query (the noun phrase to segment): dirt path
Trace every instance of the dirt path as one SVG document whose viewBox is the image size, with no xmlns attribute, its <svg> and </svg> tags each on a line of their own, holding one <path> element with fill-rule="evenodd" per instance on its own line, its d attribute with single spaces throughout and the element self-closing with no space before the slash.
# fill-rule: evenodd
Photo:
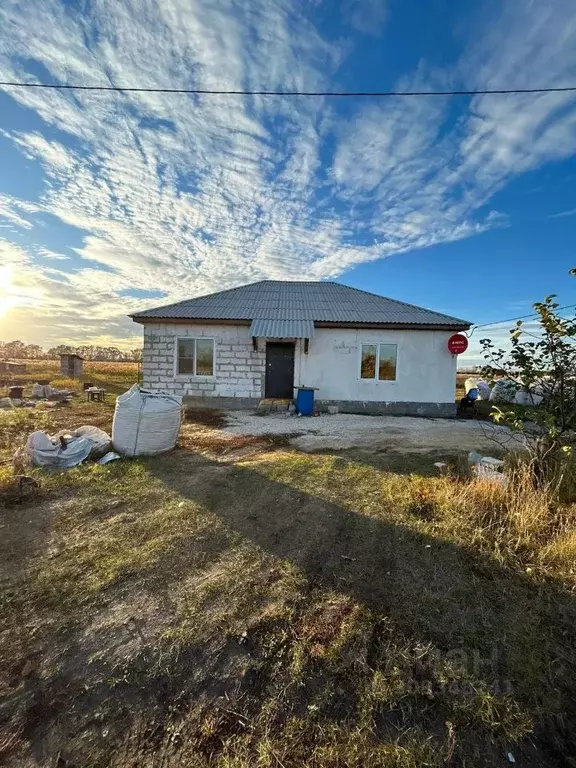
<svg viewBox="0 0 576 768">
<path fill-rule="evenodd" d="M 477 420 L 432 419 L 409 417 L 379 416 L 368 416 L 345 414 L 307 418 L 277 414 L 259 416 L 246 412 L 233 411 L 226 414 L 228 425 L 224 431 L 236 435 L 256 435 L 273 434 L 294 435 L 290 443 L 304 452 L 326 449 L 346 450 L 352 448 L 376 449 L 390 448 L 402 452 L 453 451 L 490 451 L 521 447 L 521 439 L 505 428 Z"/>
</svg>

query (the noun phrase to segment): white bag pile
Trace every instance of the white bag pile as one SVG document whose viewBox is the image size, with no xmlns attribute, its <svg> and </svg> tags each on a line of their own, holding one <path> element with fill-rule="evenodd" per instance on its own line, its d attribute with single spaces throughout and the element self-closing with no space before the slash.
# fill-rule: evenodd
<svg viewBox="0 0 576 768">
<path fill-rule="evenodd" d="M 536 406 L 540 405 L 543 400 L 543 396 L 530 391 L 522 390 L 518 390 L 515 395 L 515 403 L 519 405 L 528 406 Z"/>
<path fill-rule="evenodd" d="M 90 454 L 91 458 L 100 458 L 110 451 L 112 447 L 111 437 L 104 431 L 97 427 L 88 425 L 80 427 L 74 431 L 74 435 L 89 439 L 92 445 L 92 449 Z"/>
<path fill-rule="evenodd" d="M 90 456 L 94 458 L 101 456 L 109 450 L 111 446 L 110 436 L 102 430 L 94 426 L 83 426 L 71 432 L 63 430 L 52 436 L 40 431 L 34 432 L 28 437 L 25 448 L 25 458 L 28 463 L 35 466 L 65 469 L 75 466 Z"/>
<path fill-rule="evenodd" d="M 517 389 L 517 385 L 513 381 L 505 379 L 500 379 L 495 382 L 489 398 L 491 402 L 509 403 L 513 403 L 515 399 Z"/>
<path fill-rule="evenodd" d="M 133 385 L 130 390 L 117 398 L 112 429 L 112 439 L 114 450 L 123 455 L 132 456 L 161 454 L 174 448 L 178 436 L 182 418 L 182 397 L 173 395 L 143 390 L 137 385 Z"/>
<path fill-rule="evenodd" d="M 488 382 L 482 379 L 478 379 L 476 385 L 479 391 L 479 395 L 481 400 L 489 400 L 491 395 L 491 388 Z"/>
<path fill-rule="evenodd" d="M 51 396 L 53 391 L 51 385 L 43 385 L 35 383 L 32 388 L 32 398 L 47 399 Z"/>
<path fill-rule="evenodd" d="M 32 388 L 32 398 L 34 399 L 61 400 L 72 394 L 72 390 L 53 388 L 50 384 L 44 385 L 37 383 L 35 383 Z"/>
<path fill-rule="evenodd" d="M 485 380 L 473 377 L 465 379 L 465 391 L 467 395 L 473 390 L 477 390 L 478 399 L 483 400 L 490 400 L 491 389 L 489 384 Z"/>
</svg>

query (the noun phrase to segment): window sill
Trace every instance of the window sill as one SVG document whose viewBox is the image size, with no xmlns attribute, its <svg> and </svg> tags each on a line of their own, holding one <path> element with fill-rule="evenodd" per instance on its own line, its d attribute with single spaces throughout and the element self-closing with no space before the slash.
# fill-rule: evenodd
<svg viewBox="0 0 576 768">
<path fill-rule="evenodd" d="M 372 384 L 387 385 L 396 385 L 398 382 L 398 380 L 382 380 L 376 379 L 360 378 L 358 381 L 362 383 Z"/>
</svg>

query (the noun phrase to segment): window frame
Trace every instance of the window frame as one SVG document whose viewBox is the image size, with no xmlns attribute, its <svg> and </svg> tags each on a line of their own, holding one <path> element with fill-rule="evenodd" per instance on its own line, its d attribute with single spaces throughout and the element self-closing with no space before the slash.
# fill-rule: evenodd
<svg viewBox="0 0 576 768">
<path fill-rule="evenodd" d="M 203 379 L 214 379 L 216 376 L 216 338 L 204 336 L 175 336 L 174 359 L 174 377 L 182 379 L 196 378 Z M 212 374 L 197 374 L 197 341 L 211 341 L 213 350 L 213 370 Z M 194 341 L 194 369 L 192 373 L 179 373 L 179 343 L 182 341 Z"/>
<path fill-rule="evenodd" d="M 373 382 L 379 384 L 396 384 L 398 381 L 398 350 L 399 344 L 396 342 L 369 340 L 359 342 L 357 365 L 357 373 L 359 381 L 368 383 Z M 396 346 L 396 356 L 395 379 L 380 379 L 378 375 L 380 363 L 380 345 Z M 364 346 L 376 346 L 375 376 L 371 378 L 362 377 L 362 351 Z"/>
</svg>

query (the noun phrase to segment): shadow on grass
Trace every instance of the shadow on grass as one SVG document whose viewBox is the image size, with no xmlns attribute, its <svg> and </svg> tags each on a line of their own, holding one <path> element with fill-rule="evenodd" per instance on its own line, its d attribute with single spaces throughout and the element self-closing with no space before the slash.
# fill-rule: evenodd
<svg viewBox="0 0 576 768">
<path fill-rule="evenodd" d="M 576 699 L 573 679 L 575 659 L 566 638 L 576 636 L 576 608 L 573 595 L 555 583 L 538 584 L 482 555 L 393 522 L 383 506 L 379 517 L 363 515 L 314 496 L 313 472 L 308 494 L 270 479 L 249 465 L 215 466 L 192 453 L 184 458 L 185 472 L 181 463 L 153 463 L 150 468 L 169 486 L 216 513 L 230 528 L 277 558 L 290 561 L 305 573 L 310 588 L 344 593 L 379 616 L 387 617 L 400 633 L 418 643 L 432 643 L 444 653 L 460 651 L 479 662 L 488 688 L 501 694 L 509 691 L 529 710 L 542 716 L 536 724 L 542 761 L 566 758 L 576 750 L 576 727 L 567 724 L 565 714 L 574 710 Z"/>
<path fill-rule="evenodd" d="M 403 452 L 388 448 L 376 449 L 351 448 L 342 450 L 324 449 L 308 452 L 317 455 L 334 456 L 352 462 L 364 464 L 386 472 L 403 475 L 415 474 L 424 477 L 439 477 L 440 469 L 433 465 L 437 462 L 443 463 L 451 472 L 462 474 L 466 467 L 466 458 L 461 451 L 445 451 L 429 449 L 424 452 Z"/>
</svg>

